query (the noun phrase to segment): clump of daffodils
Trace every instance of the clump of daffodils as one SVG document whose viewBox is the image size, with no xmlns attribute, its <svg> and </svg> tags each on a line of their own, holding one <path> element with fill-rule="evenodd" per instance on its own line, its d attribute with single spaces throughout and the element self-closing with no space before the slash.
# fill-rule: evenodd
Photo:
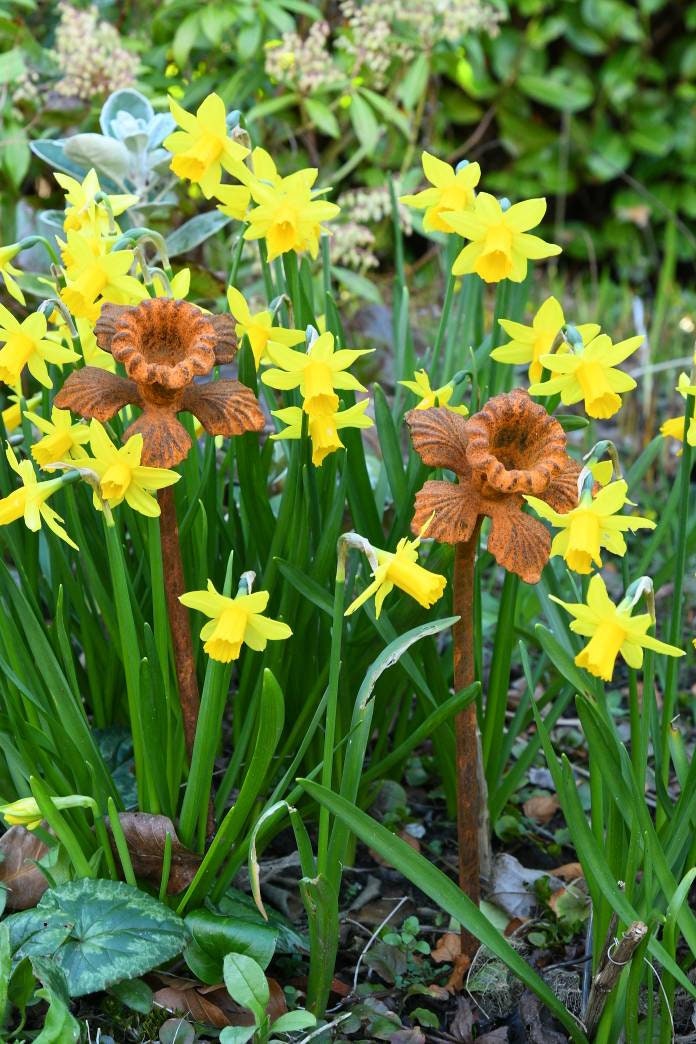
<svg viewBox="0 0 696 1044">
<path fill-rule="evenodd" d="M 312 446 L 312 461 L 315 466 L 320 466 L 327 455 L 343 447 L 338 432 L 343 427 L 371 427 L 372 421 L 364 415 L 369 401 L 365 399 L 341 411 L 337 391 L 366 391 L 364 387 L 348 369 L 359 357 L 368 354 L 369 350 L 335 349 L 334 337 L 329 331 L 320 335 L 311 329 L 306 353 L 282 345 L 269 343 L 267 351 L 273 366 L 262 373 L 262 381 L 270 387 L 281 390 L 298 389 L 302 399 L 302 406 L 291 406 L 273 412 L 287 427 L 272 437 L 284 439 L 297 439 L 301 437 L 305 417 Z"/>
</svg>

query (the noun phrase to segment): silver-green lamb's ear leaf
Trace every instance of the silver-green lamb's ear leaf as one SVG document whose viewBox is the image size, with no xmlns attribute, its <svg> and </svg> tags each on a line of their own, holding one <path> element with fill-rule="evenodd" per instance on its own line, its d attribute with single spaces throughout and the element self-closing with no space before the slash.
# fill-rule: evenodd
<svg viewBox="0 0 696 1044">
<path fill-rule="evenodd" d="M 33 153 L 49 166 L 52 170 L 68 174 L 81 180 L 91 164 L 86 165 L 70 159 L 65 155 L 65 139 L 45 139 L 30 142 L 30 147 Z"/>
<path fill-rule="evenodd" d="M 213 210 L 196 216 L 187 221 L 165 239 L 169 258 L 188 252 L 202 243 L 228 224 L 232 219 L 219 211 Z"/>
<path fill-rule="evenodd" d="M 84 879 L 68 883 L 46 892 L 35 909 L 13 915 L 5 920 L 9 928 L 14 963 L 26 958 L 49 957 L 65 974 L 70 995 L 75 997 L 103 990 L 116 983 L 142 975 L 180 953 L 186 940 L 184 922 L 166 906 L 138 889 L 122 882 L 106 880 Z"/>
<path fill-rule="evenodd" d="M 120 181 L 128 175 L 131 159 L 129 152 L 125 145 L 115 139 L 94 133 L 86 133 L 77 135 L 65 140 L 64 151 L 67 158 L 87 169 L 93 166 L 110 177 Z"/>
<path fill-rule="evenodd" d="M 131 152 L 142 152 L 146 149 L 149 135 L 147 125 L 141 120 L 136 119 L 129 113 L 125 111 L 119 111 L 111 123 L 112 136 L 122 142 Z"/>
<path fill-rule="evenodd" d="M 65 215 L 63 211 L 55 210 L 46 210 L 39 213 L 37 220 L 40 227 L 41 234 L 51 236 L 59 235 L 64 236 L 64 231 L 63 224 Z"/>
<path fill-rule="evenodd" d="M 175 130 L 176 126 L 176 122 L 169 112 L 156 114 L 148 126 L 148 147 L 151 149 L 157 148 L 169 134 Z"/>
<path fill-rule="evenodd" d="M 115 136 L 111 125 L 120 112 L 124 112 L 147 126 L 155 115 L 154 110 L 149 100 L 136 90 L 131 88 L 124 88 L 111 94 L 102 107 L 99 123 L 103 134 L 109 136 Z"/>
</svg>

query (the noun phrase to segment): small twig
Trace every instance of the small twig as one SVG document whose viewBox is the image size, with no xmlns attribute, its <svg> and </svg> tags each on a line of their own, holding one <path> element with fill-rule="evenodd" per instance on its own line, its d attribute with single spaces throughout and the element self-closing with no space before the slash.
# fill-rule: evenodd
<svg viewBox="0 0 696 1044">
<path fill-rule="evenodd" d="M 352 993 L 355 994 L 357 990 L 359 972 L 362 961 L 369 949 L 378 937 L 381 931 L 410 897 L 404 896 L 399 899 L 397 904 L 388 914 L 373 932 L 359 956 L 355 966 L 353 981 Z"/>
<path fill-rule="evenodd" d="M 630 925 L 616 945 L 612 944 L 606 952 L 606 960 L 600 968 L 593 982 L 585 1015 L 586 1034 L 591 1038 L 600 1020 L 606 1001 L 617 982 L 624 967 L 629 964 L 635 950 L 642 942 L 648 931 L 647 925 L 637 920 Z"/>
</svg>

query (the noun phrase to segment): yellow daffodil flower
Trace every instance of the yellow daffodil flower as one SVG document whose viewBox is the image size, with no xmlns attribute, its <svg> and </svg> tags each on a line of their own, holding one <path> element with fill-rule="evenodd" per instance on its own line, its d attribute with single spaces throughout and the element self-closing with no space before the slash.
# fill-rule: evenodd
<svg viewBox="0 0 696 1044">
<path fill-rule="evenodd" d="M 187 179 L 199 186 L 206 198 L 210 198 L 220 183 L 223 169 L 238 177 L 246 172 L 243 161 L 249 150 L 230 136 L 226 122 L 225 102 L 213 92 L 198 107 L 195 116 L 184 109 L 170 96 L 169 101 L 171 113 L 181 130 L 175 131 L 164 140 L 163 146 L 173 154 L 171 169 L 178 177 Z"/>
<path fill-rule="evenodd" d="M 554 538 L 551 548 L 550 556 L 562 555 L 572 571 L 582 574 L 590 574 L 593 564 L 601 568 L 601 548 L 620 556 L 624 555 L 627 549 L 623 531 L 634 532 L 640 528 L 655 529 L 655 522 L 640 516 L 621 516 L 617 514 L 629 502 L 627 496 L 627 484 L 623 479 L 608 484 L 593 497 L 590 489 L 581 496 L 578 506 L 564 514 L 557 512 L 542 500 L 533 496 L 525 496 L 525 499 L 539 516 L 549 521 L 560 531 Z"/>
<path fill-rule="evenodd" d="M 160 298 L 167 297 L 177 300 L 185 300 L 189 294 L 191 278 L 191 270 L 188 268 L 183 268 L 172 277 L 167 288 L 161 279 L 154 278 L 152 284 L 152 288 L 156 297 Z"/>
<path fill-rule="evenodd" d="M 425 608 L 429 608 L 439 600 L 443 593 L 447 582 L 445 577 L 431 572 L 417 562 L 421 536 L 412 540 L 401 538 L 394 553 L 376 548 L 374 550 L 378 566 L 372 573 L 374 580 L 351 604 L 346 611 L 345 616 L 352 614 L 375 594 L 375 614 L 379 617 L 384 600 L 395 587 L 405 592 Z"/>
<path fill-rule="evenodd" d="M 567 603 L 554 596 L 549 596 L 575 617 L 569 629 L 579 635 L 590 638 L 589 642 L 575 658 L 575 664 L 607 682 L 612 680 L 616 659 L 619 653 L 630 668 L 638 669 L 642 666 L 644 649 L 650 649 L 669 656 L 683 656 L 684 651 L 646 634 L 654 621 L 649 613 L 632 617 L 632 606 L 624 601 L 617 606 L 611 601 L 602 577 L 597 573 L 590 579 L 586 603 Z"/>
<path fill-rule="evenodd" d="M 63 226 L 66 232 L 86 230 L 99 235 L 105 235 L 110 231 L 111 217 L 116 217 L 138 202 L 138 197 L 132 194 L 110 195 L 97 199 L 101 189 L 96 171 L 93 167 L 81 182 L 65 174 L 54 172 L 55 179 L 65 191 L 66 206 Z"/>
<path fill-rule="evenodd" d="M 38 804 L 34 798 L 22 798 L 7 804 L 0 804 L 0 815 L 5 821 L 8 827 L 18 825 L 32 831 L 41 825 L 43 817 Z M 78 807 L 87 808 L 95 808 L 96 804 L 93 798 L 81 795 L 70 795 L 65 797 L 55 796 L 50 797 L 52 805 L 59 810 Z"/>
<path fill-rule="evenodd" d="M 45 502 L 66 483 L 63 476 L 47 481 L 38 481 L 33 466 L 29 460 L 18 461 L 14 452 L 8 443 L 6 450 L 7 459 L 13 471 L 20 476 L 23 485 L 0 501 L 0 526 L 9 524 L 23 517 L 26 526 L 34 532 L 39 531 L 43 520 L 50 530 L 76 550 L 79 550 L 76 544 L 70 539 L 62 525 L 63 519 Z"/>
<path fill-rule="evenodd" d="M 133 250 L 121 250 L 104 253 L 104 242 L 93 236 L 87 236 L 80 232 L 69 232 L 63 251 L 63 258 L 66 265 L 66 287 L 61 289 L 60 296 L 75 318 L 83 318 L 94 322 L 99 316 L 101 305 L 104 301 L 120 304 L 133 304 L 145 299 L 148 293 L 134 276 L 127 274 L 134 261 Z"/>
<path fill-rule="evenodd" d="M 684 415 L 666 420 L 660 427 L 660 434 L 664 437 L 668 437 L 676 439 L 681 444 L 683 445 L 685 420 Z M 696 418 L 691 418 L 689 424 L 687 435 L 687 442 L 691 447 L 696 446 Z M 678 452 L 680 455 L 682 451 L 681 447 Z"/>
<path fill-rule="evenodd" d="M 5 433 L 9 434 L 20 427 L 22 422 L 22 408 L 21 397 L 18 393 L 9 397 L 12 405 L 7 406 L 2 412 L 2 420 Z M 34 409 L 42 400 L 42 394 L 38 393 L 25 402 L 25 408 Z"/>
<path fill-rule="evenodd" d="M 549 353 L 557 336 L 565 324 L 565 319 L 561 305 L 555 297 L 550 297 L 541 305 L 529 326 L 506 319 L 499 319 L 500 325 L 512 339 L 507 343 L 498 347 L 491 351 L 491 358 L 504 364 L 529 364 L 528 375 L 530 382 L 540 381 L 543 370 L 540 357 Z M 592 324 L 587 324 L 577 329 L 584 341 L 589 340 L 600 332 L 600 326 Z"/>
<path fill-rule="evenodd" d="M 318 174 L 317 170 L 309 168 L 294 173 L 277 183 L 270 185 L 260 181 L 251 181 L 250 186 L 251 196 L 257 204 L 247 215 L 249 225 L 244 234 L 245 239 L 265 239 L 268 253 L 268 261 L 290 251 L 298 253 L 308 250 L 312 257 L 317 257 L 323 222 L 333 219 L 341 209 L 335 204 L 316 198 L 319 193 L 311 188 Z"/>
<path fill-rule="evenodd" d="M 70 410 L 62 410 L 53 406 L 50 421 L 28 410 L 25 415 L 38 430 L 44 433 L 44 437 L 30 448 L 33 458 L 40 467 L 59 461 L 84 458 L 88 455 L 81 447 L 90 440 L 89 428 L 83 423 L 73 423 Z"/>
<path fill-rule="evenodd" d="M 273 312 L 266 310 L 252 314 L 246 301 L 240 291 L 230 285 L 227 291 L 227 298 L 230 310 L 237 323 L 235 330 L 238 339 L 247 336 L 253 353 L 257 370 L 267 353 L 269 344 L 291 347 L 305 340 L 305 331 L 273 326 Z"/>
<path fill-rule="evenodd" d="M 0 247 L 0 275 L 4 281 L 5 287 L 8 293 L 17 301 L 21 304 L 25 305 L 25 297 L 14 277 L 20 275 L 20 271 L 11 264 L 13 260 L 21 250 L 20 244 L 16 243 L 4 247 Z"/>
<path fill-rule="evenodd" d="M 118 447 L 112 443 L 105 429 L 96 419 L 92 419 L 89 426 L 90 446 L 94 457 L 84 463 L 99 476 L 100 493 L 103 499 L 112 508 L 125 501 L 132 509 L 149 517 L 158 517 L 161 511 L 157 500 L 151 495 L 152 491 L 170 486 L 179 480 L 180 474 L 168 469 L 144 466 L 140 464 L 143 446 L 143 438 L 141 434 L 132 435 L 123 447 Z M 100 508 L 99 498 L 95 496 L 94 501 L 95 507 Z"/>
<path fill-rule="evenodd" d="M 399 383 L 421 398 L 414 408 L 419 410 L 423 410 L 435 407 L 444 407 L 453 412 L 464 416 L 468 414 L 468 408 L 464 405 L 453 406 L 449 404 L 455 389 L 455 382 L 451 381 L 439 388 L 431 389 L 429 376 L 426 371 L 423 369 L 415 372 L 413 381 L 399 381 Z"/>
<path fill-rule="evenodd" d="M 636 351 L 643 341 L 642 335 L 629 338 L 614 345 L 608 335 L 600 334 L 587 343 L 581 350 L 542 356 L 540 362 L 552 375 L 549 380 L 531 385 L 528 392 L 532 395 L 545 396 L 560 393 L 563 405 L 571 405 L 583 400 L 586 413 L 593 418 L 606 419 L 614 415 L 621 408 L 622 402 L 619 393 L 629 391 L 636 387 L 636 380 L 615 367 Z"/>
<path fill-rule="evenodd" d="M 432 187 L 414 194 L 410 194 L 400 197 L 401 202 L 415 209 L 425 210 L 423 225 L 424 230 L 451 233 L 453 229 L 442 215 L 469 210 L 473 205 L 475 197 L 475 188 L 478 184 L 481 176 L 479 163 L 459 163 L 456 168 L 425 151 L 421 154 L 424 175 Z"/>
<path fill-rule="evenodd" d="M 0 352 L 0 380 L 13 387 L 19 384 L 22 372 L 26 366 L 31 374 L 43 387 L 51 388 L 53 384 L 48 373 L 47 363 L 62 365 L 75 361 L 79 358 L 75 352 L 58 344 L 46 336 L 47 332 L 47 321 L 45 315 L 39 312 L 33 313 L 20 322 L 4 306 L 0 305 L 0 341 L 5 343 Z"/>
<path fill-rule="evenodd" d="M 267 355 L 277 368 L 270 368 L 263 373 L 262 382 L 276 389 L 287 390 L 298 388 L 303 398 L 303 408 L 308 412 L 313 409 L 335 410 L 339 404 L 335 390 L 366 391 L 353 374 L 346 371 L 362 355 L 367 354 L 372 350 L 334 350 L 334 336 L 329 331 L 316 337 L 305 353 L 270 341 L 267 346 Z"/>
<path fill-rule="evenodd" d="M 338 434 L 339 430 L 346 428 L 369 428 L 374 422 L 364 414 L 369 404 L 369 399 L 364 399 L 342 411 L 336 409 L 314 408 L 306 414 L 300 407 L 291 406 L 272 412 L 274 416 L 288 426 L 281 431 L 272 435 L 271 439 L 300 439 L 302 432 L 303 416 L 307 415 L 308 431 L 312 445 L 312 462 L 315 467 L 321 466 L 326 456 L 345 447 Z"/>
<path fill-rule="evenodd" d="M 601 486 L 606 486 L 613 478 L 615 471 L 614 461 L 610 460 L 601 460 L 588 463 L 588 468 L 596 482 Z"/>
<path fill-rule="evenodd" d="M 218 185 L 213 194 L 222 202 L 217 208 L 223 213 L 237 220 L 246 220 L 247 214 L 251 200 L 251 192 L 249 185 L 252 179 L 273 186 L 282 185 L 282 179 L 270 154 L 263 148 L 255 147 L 251 154 L 251 166 L 253 173 L 252 177 L 247 180 L 247 184 L 239 185 Z"/>
<path fill-rule="evenodd" d="M 475 272 L 487 283 L 498 282 L 505 278 L 518 283 L 526 277 L 528 260 L 544 259 L 561 253 L 560 247 L 528 233 L 541 222 L 546 210 L 546 200 L 541 197 L 506 206 L 492 195 L 482 192 L 477 195 L 472 209 L 464 212 L 448 213 L 443 219 L 453 230 L 471 241 L 460 253 L 453 264 L 452 273 L 458 275 Z"/>
<path fill-rule="evenodd" d="M 211 620 L 201 629 L 200 636 L 204 641 L 204 651 L 214 660 L 225 663 L 238 659 L 243 643 L 255 651 L 264 651 L 269 640 L 285 640 L 293 634 L 290 628 L 286 623 L 273 620 L 263 615 L 269 600 L 269 593 L 264 591 L 248 594 L 238 594 L 233 598 L 220 594 L 210 579 L 206 590 L 191 591 L 180 596 L 181 604 L 207 615 Z"/>
</svg>

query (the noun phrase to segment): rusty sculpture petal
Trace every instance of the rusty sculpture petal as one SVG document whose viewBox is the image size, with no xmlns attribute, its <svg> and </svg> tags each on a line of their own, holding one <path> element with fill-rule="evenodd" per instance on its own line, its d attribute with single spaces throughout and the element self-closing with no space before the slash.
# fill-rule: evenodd
<svg viewBox="0 0 696 1044">
<path fill-rule="evenodd" d="M 71 374 L 56 398 L 56 404 L 86 417 L 108 420 L 127 404 L 138 406 L 143 412 L 126 430 L 124 438 L 140 432 L 143 436 L 142 464 L 170 468 L 183 460 L 191 447 L 190 437 L 177 418 L 179 412 L 192 412 L 211 435 L 234 435 L 264 429 L 263 413 L 253 393 L 237 381 L 223 380 L 194 384 L 194 380 L 208 375 L 214 366 L 231 361 L 238 350 L 232 317 L 207 315 L 190 303 L 158 297 L 134 306 L 105 305 L 95 328 L 98 345 L 124 366 L 128 380 L 94 367 L 86 367 Z"/>
<path fill-rule="evenodd" d="M 577 504 L 577 478 L 581 467 L 566 454 L 566 436 L 558 422 L 523 391 L 517 390 L 492 398 L 481 411 L 466 420 L 442 408 L 408 412 L 407 418 L 414 446 L 425 463 L 454 471 L 459 482 L 427 481 L 417 496 L 411 529 L 417 533 L 432 515 L 427 534 L 442 542 L 456 544 L 471 538 L 478 517 L 488 516 L 492 523 L 487 546 L 500 565 L 530 583 L 538 582 L 550 551 L 550 535 L 543 524 L 523 512 L 524 494 L 535 494 L 563 513 Z"/>
</svg>

